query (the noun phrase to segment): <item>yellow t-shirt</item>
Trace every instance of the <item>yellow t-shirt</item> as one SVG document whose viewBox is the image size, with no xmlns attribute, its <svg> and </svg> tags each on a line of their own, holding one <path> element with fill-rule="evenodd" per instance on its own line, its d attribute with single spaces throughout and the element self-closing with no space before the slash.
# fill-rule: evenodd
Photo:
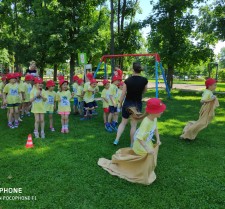
<svg viewBox="0 0 225 209">
<path fill-rule="evenodd" d="M 83 101 L 83 97 L 80 96 L 83 94 L 83 86 L 78 85 L 77 94 L 78 98 L 78 102 L 79 102 Z"/>
<path fill-rule="evenodd" d="M 122 94 L 122 90 L 118 88 L 117 96 L 116 99 L 118 105 L 120 102 L 120 98 Z"/>
<path fill-rule="evenodd" d="M 56 92 L 54 91 L 48 91 L 47 89 L 46 93 L 46 97 L 47 99 L 45 103 L 45 107 L 47 112 L 52 113 L 54 112 L 54 105 L 56 101 Z"/>
<path fill-rule="evenodd" d="M 136 154 L 140 155 L 144 155 L 148 153 L 147 152 L 144 148 L 140 143 L 137 139 L 145 141 L 147 145 L 150 149 L 153 149 L 153 146 L 152 139 L 154 135 L 155 130 L 157 127 L 157 118 L 154 119 L 154 121 L 151 120 L 147 117 L 145 117 L 142 122 L 140 126 L 136 131 L 134 135 L 134 139 L 133 150 Z"/>
<path fill-rule="evenodd" d="M 95 92 L 95 88 L 93 88 L 89 85 L 87 89 L 84 94 L 84 97 L 83 98 L 86 103 L 89 103 L 94 101 Z"/>
<path fill-rule="evenodd" d="M 83 91 L 86 92 L 89 86 L 90 86 L 90 82 L 86 82 L 84 85 Z"/>
<path fill-rule="evenodd" d="M 26 83 L 24 83 L 25 89 L 25 93 L 24 91 L 25 95 L 25 102 L 30 102 L 30 93 L 32 89 L 32 85 L 29 83 L 24 82 Z"/>
<path fill-rule="evenodd" d="M 34 113 L 46 113 L 45 104 L 45 103 L 42 98 L 38 97 L 38 98 L 35 98 L 35 99 L 32 103 L 32 107 L 31 112 Z M 36 97 L 36 96 L 39 91 L 40 90 L 35 87 L 31 90 L 30 95 L 30 99 L 32 99 L 35 97 Z M 48 98 L 46 96 L 46 91 L 44 90 L 43 89 L 41 93 L 44 98 Z"/>
<path fill-rule="evenodd" d="M 2 82 L 0 82 L 0 93 L 2 93 L 4 87 L 4 83 Z"/>
<path fill-rule="evenodd" d="M 23 82 L 24 81 L 20 81 L 20 83 L 18 83 L 19 87 L 19 90 L 20 88 L 22 95 L 25 91 L 25 86 Z M 19 103 L 22 103 L 23 102 L 22 97 L 19 97 Z"/>
<path fill-rule="evenodd" d="M 20 102 L 20 96 L 21 98 L 20 92 L 21 92 L 18 84 L 16 83 L 13 84 L 9 83 L 7 84 L 6 84 L 3 90 L 4 93 L 7 94 L 6 99 L 8 104 L 15 104 Z"/>
<path fill-rule="evenodd" d="M 70 99 L 72 98 L 71 93 L 68 89 L 67 91 L 57 92 L 56 99 L 58 102 L 58 112 L 71 112 Z"/>
<path fill-rule="evenodd" d="M 114 100 L 116 103 L 117 105 L 117 99 L 116 101 L 118 93 L 118 88 L 115 84 L 111 84 L 109 90 L 110 97 L 111 95 L 114 99 Z M 109 100 L 109 106 L 113 106 L 113 104 L 110 98 Z"/>
<path fill-rule="evenodd" d="M 212 91 L 207 89 L 205 89 L 202 95 L 201 101 L 207 101 L 213 99 L 214 96 Z"/>
<path fill-rule="evenodd" d="M 109 107 L 109 103 L 104 100 L 103 98 L 107 99 L 109 101 L 110 100 L 109 95 L 109 89 L 103 89 L 102 94 L 101 92 L 101 96 L 103 103 L 103 108 L 108 108 Z"/>
<path fill-rule="evenodd" d="M 74 84 L 73 82 L 72 89 L 74 93 L 74 98 L 77 98 L 77 96 L 78 84 L 75 82 Z"/>
</svg>

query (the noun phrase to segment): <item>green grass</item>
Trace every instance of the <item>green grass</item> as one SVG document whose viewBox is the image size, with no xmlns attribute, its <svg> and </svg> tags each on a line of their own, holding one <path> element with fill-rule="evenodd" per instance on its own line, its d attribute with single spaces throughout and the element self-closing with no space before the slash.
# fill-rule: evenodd
<svg viewBox="0 0 225 209">
<path fill-rule="evenodd" d="M 167 100 L 165 92 L 160 92 L 160 95 L 167 106 L 167 110 L 159 120 L 159 127 L 162 144 L 159 151 L 158 160 L 156 171 L 157 179 L 151 186 L 145 186 L 131 183 L 110 175 L 96 164 L 100 157 L 110 158 L 117 149 L 129 146 L 129 127 L 122 136 L 121 142 L 117 148 L 112 145 L 115 135 L 105 132 L 102 122 L 102 110 L 98 109 L 99 115 L 91 121 L 79 121 L 78 116 L 70 115 L 70 132 L 67 136 L 60 133 L 60 117 L 55 114 L 55 124 L 56 132 L 51 134 L 48 128 L 48 120 L 46 114 L 46 139 L 34 139 L 35 147 L 31 149 L 25 149 L 27 135 L 33 131 L 34 117 L 25 118 L 18 130 L 10 130 L 6 125 L 6 115 L 5 110 L 0 110 L 1 124 L 0 129 L 1 133 L 0 148 L 0 188 L 22 188 L 22 196 L 37 196 L 37 201 L 0 201 L 0 208 L 4 209 L 27 208 L 41 208 L 46 209 L 59 208 L 72 209 L 77 208 L 92 209 L 123 209 L 127 208 L 132 209 L 175 209 L 194 208 L 199 209 L 224 208 L 225 202 L 225 187 L 224 178 L 225 162 L 224 149 L 225 145 L 224 116 L 225 99 L 220 97 L 220 107 L 216 112 L 216 117 L 206 130 L 201 132 L 194 142 L 178 140 L 186 121 L 198 119 L 201 93 L 180 93 L 175 91 L 172 100 Z M 147 96 L 154 97 L 154 92 L 150 91 Z"/>
</svg>

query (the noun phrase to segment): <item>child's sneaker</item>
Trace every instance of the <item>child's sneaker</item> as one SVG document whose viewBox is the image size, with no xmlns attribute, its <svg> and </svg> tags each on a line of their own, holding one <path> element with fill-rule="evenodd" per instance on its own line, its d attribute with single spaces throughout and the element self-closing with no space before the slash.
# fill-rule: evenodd
<svg viewBox="0 0 225 209">
<path fill-rule="evenodd" d="M 111 129 L 117 131 L 117 128 L 114 122 L 110 123 L 110 127 L 113 128 Z"/>
<path fill-rule="evenodd" d="M 14 129 L 14 127 L 12 123 L 8 123 L 8 127 L 11 129 Z"/>
<path fill-rule="evenodd" d="M 64 129 L 65 134 L 66 133 L 69 133 L 69 129 L 65 128 L 67 129 Z"/>
<path fill-rule="evenodd" d="M 22 122 L 23 121 L 19 116 L 18 121 Z"/>
<path fill-rule="evenodd" d="M 25 115 L 21 114 L 21 118 L 25 117 L 23 116 Z"/>
<path fill-rule="evenodd" d="M 43 132 L 41 132 L 41 138 L 44 139 L 45 137 L 45 133 Z"/>
<path fill-rule="evenodd" d="M 106 131 L 111 132 L 113 132 L 112 128 L 111 128 L 109 123 L 106 123 L 105 126 Z"/>
<path fill-rule="evenodd" d="M 61 130 L 61 133 L 65 133 L 65 129 L 63 127 Z"/>
<path fill-rule="evenodd" d="M 14 128 L 18 128 L 19 124 L 19 122 L 17 121 L 15 122 L 14 123 Z"/>
<path fill-rule="evenodd" d="M 50 128 L 50 131 L 54 132 L 56 130 L 53 128 L 54 127 Z"/>
<path fill-rule="evenodd" d="M 115 139 L 113 144 L 116 146 L 117 144 L 118 146 L 119 141 L 120 140 Z"/>
<path fill-rule="evenodd" d="M 39 138 L 39 132 L 38 131 L 34 131 L 34 134 L 35 138 Z"/>
</svg>

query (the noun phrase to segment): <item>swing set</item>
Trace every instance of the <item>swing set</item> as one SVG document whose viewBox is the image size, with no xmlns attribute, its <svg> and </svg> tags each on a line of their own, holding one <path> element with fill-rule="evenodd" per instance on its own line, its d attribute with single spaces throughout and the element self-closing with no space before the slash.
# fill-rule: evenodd
<svg viewBox="0 0 225 209">
<path fill-rule="evenodd" d="M 158 72 L 159 67 L 160 69 L 162 74 L 166 89 L 168 97 L 171 98 L 170 91 L 167 84 L 165 75 L 164 70 L 162 64 L 161 60 L 160 62 L 160 57 L 158 53 L 151 53 L 149 54 L 127 54 L 109 55 L 105 55 L 101 57 L 100 61 L 96 70 L 94 74 L 94 78 L 95 78 L 103 62 L 104 62 L 104 78 L 107 78 L 107 69 L 106 67 L 107 59 L 109 59 L 123 57 L 138 57 L 142 56 L 149 57 L 154 57 L 155 59 L 155 82 L 156 94 L 156 98 L 158 98 L 158 77 L 159 79 Z"/>
</svg>

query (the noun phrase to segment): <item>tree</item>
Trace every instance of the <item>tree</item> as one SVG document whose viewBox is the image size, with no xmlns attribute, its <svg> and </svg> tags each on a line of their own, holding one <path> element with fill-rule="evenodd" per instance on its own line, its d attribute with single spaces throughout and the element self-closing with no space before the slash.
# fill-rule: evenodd
<svg viewBox="0 0 225 209">
<path fill-rule="evenodd" d="M 173 82 L 173 77 L 175 68 L 187 65 L 191 63 L 199 63 L 203 59 L 207 59 L 210 53 L 210 50 L 204 42 L 199 42 L 197 46 L 193 44 L 190 38 L 192 34 L 193 27 L 194 29 L 196 17 L 190 12 L 194 7 L 194 3 L 201 1 L 190 0 L 182 2 L 182 5 L 179 0 L 160 0 L 159 2 L 154 4 L 153 9 L 154 12 L 150 16 L 144 23 L 147 23 L 151 25 L 151 30 L 150 34 L 148 38 L 150 52 L 156 52 L 160 53 L 162 60 L 167 67 L 168 71 L 167 78 L 167 82 L 170 88 L 172 88 Z"/>
<path fill-rule="evenodd" d="M 225 68 L 225 47 L 224 47 L 222 48 L 221 49 L 219 55 L 219 64 L 220 68 Z"/>
</svg>

